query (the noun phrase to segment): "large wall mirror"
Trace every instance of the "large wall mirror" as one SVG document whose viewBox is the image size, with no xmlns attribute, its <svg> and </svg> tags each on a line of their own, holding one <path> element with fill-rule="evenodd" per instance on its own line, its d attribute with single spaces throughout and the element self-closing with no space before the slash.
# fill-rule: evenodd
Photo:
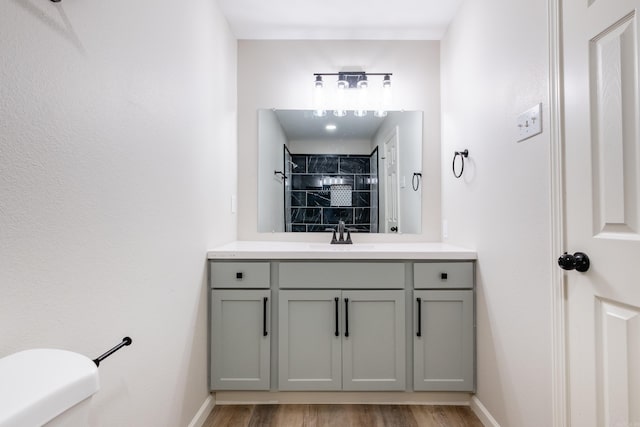
<svg viewBox="0 0 640 427">
<path fill-rule="evenodd" d="M 422 151 L 423 116 L 419 111 L 390 111 L 382 118 L 370 111 L 363 117 L 355 117 L 351 111 L 342 117 L 335 117 L 330 113 L 323 117 L 316 117 L 311 110 L 258 110 L 259 173 L 258 192 L 258 232 L 323 232 L 333 230 L 341 219 L 352 231 L 368 233 L 421 233 Z"/>
</svg>

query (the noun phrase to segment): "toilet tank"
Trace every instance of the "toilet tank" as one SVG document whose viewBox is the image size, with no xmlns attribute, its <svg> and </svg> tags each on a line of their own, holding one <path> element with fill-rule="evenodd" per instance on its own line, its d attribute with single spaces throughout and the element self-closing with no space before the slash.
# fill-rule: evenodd
<svg viewBox="0 0 640 427">
<path fill-rule="evenodd" d="M 99 378 L 97 366 L 92 360 L 83 355 L 69 351 L 56 349 L 31 349 L 12 354 L 0 359 L 0 427 L 12 427 L 41 426 L 91 396 L 99 390 Z"/>
</svg>

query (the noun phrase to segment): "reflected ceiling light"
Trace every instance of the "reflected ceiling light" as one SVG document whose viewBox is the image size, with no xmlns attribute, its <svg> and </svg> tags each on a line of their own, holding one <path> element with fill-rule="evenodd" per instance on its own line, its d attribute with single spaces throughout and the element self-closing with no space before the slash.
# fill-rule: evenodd
<svg viewBox="0 0 640 427">
<path fill-rule="evenodd" d="M 325 127 L 326 130 L 329 131 L 335 131 L 337 128 L 338 127 L 334 124 L 327 124 Z"/>
<path fill-rule="evenodd" d="M 327 112 L 327 104 L 324 97 L 324 88 L 323 76 L 337 76 L 335 95 L 331 106 L 335 117 L 342 117 L 346 116 L 348 110 L 353 110 L 356 117 L 364 117 L 369 109 L 373 109 L 376 116 L 381 117 L 385 116 L 390 105 L 391 93 L 391 77 L 392 73 L 367 73 L 363 71 L 344 71 L 336 73 L 315 73 L 314 90 L 314 115 L 321 117 L 325 116 Z M 377 99 L 373 103 L 369 98 L 369 76 L 383 76 L 382 85 L 373 87 L 380 87 L 382 90 L 375 89 L 372 94 Z M 354 93 L 346 93 L 351 89 L 355 89 Z M 346 108 L 348 103 L 351 108 Z"/>
</svg>

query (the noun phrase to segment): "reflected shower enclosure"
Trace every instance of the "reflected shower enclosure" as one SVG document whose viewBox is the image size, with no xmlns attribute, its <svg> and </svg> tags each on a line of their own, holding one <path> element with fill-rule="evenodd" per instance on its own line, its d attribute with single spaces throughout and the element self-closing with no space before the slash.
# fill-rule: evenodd
<svg viewBox="0 0 640 427">
<path fill-rule="evenodd" d="M 378 232 L 378 152 L 377 147 L 370 155 L 348 154 L 341 155 L 329 154 L 325 155 L 311 154 L 293 154 L 284 146 L 284 161 L 288 166 L 283 186 L 285 207 L 284 208 L 284 227 L 287 232 L 321 232 L 334 230 L 340 220 L 344 221 L 348 229 L 359 232 Z"/>
<path fill-rule="evenodd" d="M 316 118 L 311 110 L 258 110 L 258 232 L 326 232 L 335 228 L 340 220 L 351 230 L 368 233 L 419 233 L 421 229 L 421 189 L 413 189 L 410 182 L 414 174 L 422 172 L 422 111 L 391 111 L 384 117 L 377 116 L 371 110 L 363 117 L 356 117 L 351 110 L 343 118 L 329 115 Z"/>
</svg>

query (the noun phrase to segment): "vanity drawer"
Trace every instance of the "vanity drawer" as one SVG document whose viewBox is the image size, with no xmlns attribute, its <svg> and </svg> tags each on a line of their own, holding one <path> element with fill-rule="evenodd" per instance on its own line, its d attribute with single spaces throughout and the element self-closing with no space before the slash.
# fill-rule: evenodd
<svg viewBox="0 0 640 427">
<path fill-rule="evenodd" d="M 473 288 L 474 272 L 473 262 L 435 262 L 431 263 L 414 263 L 414 289 L 468 289 Z"/>
<path fill-rule="evenodd" d="M 216 288 L 270 288 L 270 262 L 211 262 L 211 287 Z"/>
<path fill-rule="evenodd" d="M 279 280 L 280 288 L 352 289 L 403 289 L 405 285 L 405 268 L 404 263 L 398 262 L 329 262 L 316 261 L 312 262 L 280 262 L 279 267 Z"/>
</svg>

